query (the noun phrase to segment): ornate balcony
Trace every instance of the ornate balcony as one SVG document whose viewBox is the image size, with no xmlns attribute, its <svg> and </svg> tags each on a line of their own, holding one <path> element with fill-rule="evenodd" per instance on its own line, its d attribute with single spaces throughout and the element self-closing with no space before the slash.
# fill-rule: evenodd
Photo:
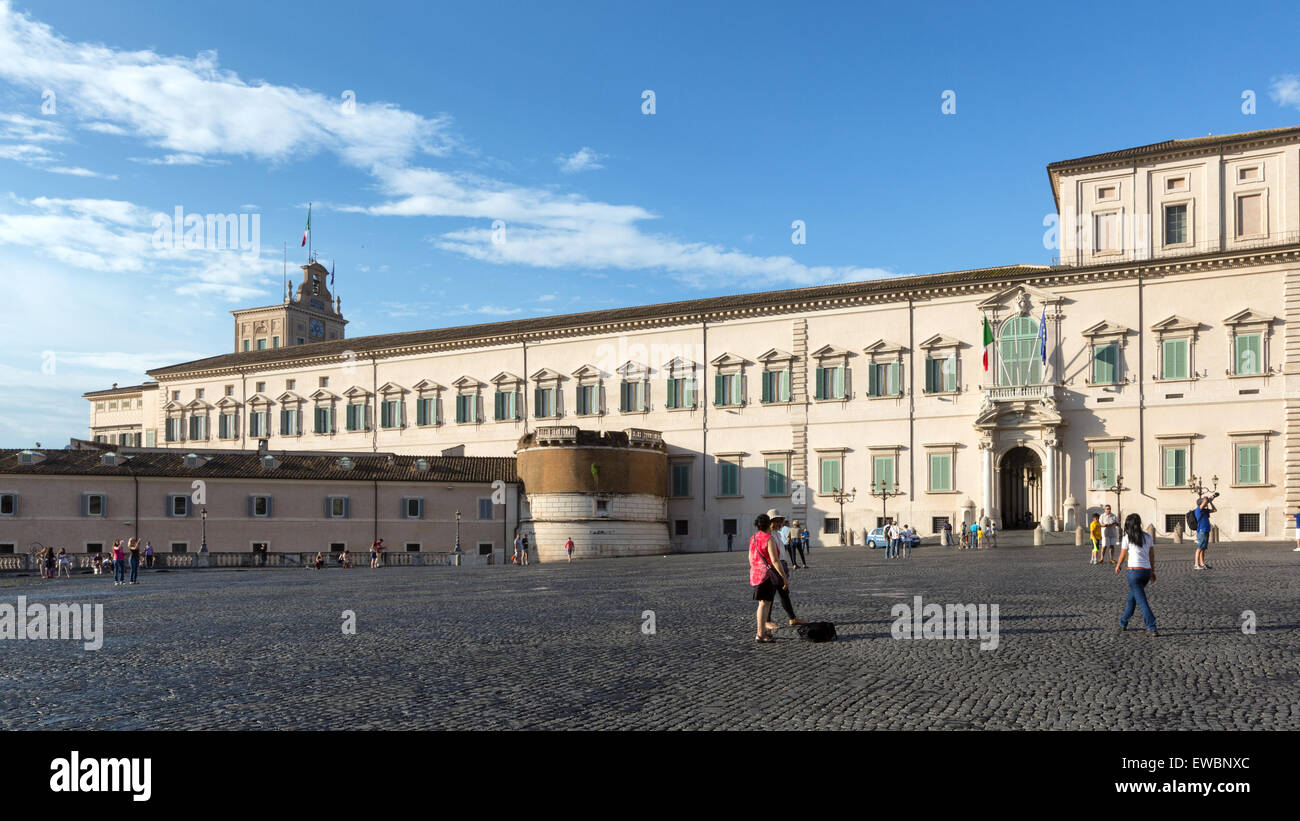
<svg viewBox="0 0 1300 821">
<path fill-rule="evenodd" d="M 1034 385 L 1010 386 L 991 386 L 984 389 L 986 403 L 999 402 L 1016 402 L 1050 400 L 1056 401 L 1058 385 L 1052 384 L 1032 384 Z"/>
</svg>

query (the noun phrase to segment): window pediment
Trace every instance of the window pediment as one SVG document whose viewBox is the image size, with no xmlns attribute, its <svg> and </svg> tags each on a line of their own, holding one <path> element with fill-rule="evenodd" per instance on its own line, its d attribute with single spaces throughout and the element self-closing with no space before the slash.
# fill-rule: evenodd
<svg viewBox="0 0 1300 821">
<path fill-rule="evenodd" d="M 696 370 L 698 366 L 698 363 L 683 358 L 679 356 L 672 359 L 663 365 L 663 370 L 673 377 Z"/>
<path fill-rule="evenodd" d="M 357 399 L 369 397 L 371 393 L 362 387 L 356 386 L 352 386 L 343 392 L 343 395 L 349 399 Z"/>
<path fill-rule="evenodd" d="M 603 377 L 604 373 L 598 368 L 589 364 L 585 364 L 573 372 L 572 376 L 580 380 L 597 380 Z"/>
<path fill-rule="evenodd" d="M 752 363 L 741 356 L 729 352 L 725 352 L 709 363 L 716 368 L 741 368 Z"/>
<path fill-rule="evenodd" d="M 216 406 L 222 410 L 239 408 L 240 403 L 232 397 L 225 396 L 221 398 L 216 402 Z"/>
<path fill-rule="evenodd" d="M 630 360 L 617 367 L 616 372 L 625 378 L 630 379 L 642 379 L 649 378 L 650 374 L 650 367 L 644 364 Z"/>
<path fill-rule="evenodd" d="M 272 398 L 265 394 L 261 393 L 255 393 L 248 399 L 247 404 L 251 406 L 260 404 L 265 405 L 269 405 L 273 403 Z"/>
<path fill-rule="evenodd" d="M 205 412 L 211 409 L 213 406 L 204 400 L 196 398 L 184 406 L 187 411 L 194 412 Z"/>
<path fill-rule="evenodd" d="M 1081 335 L 1087 338 L 1095 340 L 1102 338 L 1116 338 L 1128 336 L 1132 331 L 1128 327 L 1107 321 L 1102 321 L 1082 331 Z"/>
<path fill-rule="evenodd" d="M 460 391 L 476 391 L 484 385 L 478 380 L 467 375 L 459 378 L 451 384 Z"/>
<path fill-rule="evenodd" d="M 444 390 L 444 387 L 435 381 L 425 379 L 419 381 L 413 386 L 415 391 L 422 393 L 436 392 Z"/>
<path fill-rule="evenodd" d="M 333 402 L 339 399 L 337 395 L 325 389 L 319 389 L 308 397 L 318 403 L 324 403 Z"/>
<path fill-rule="evenodd" d="M 1223 320 L 1224 325 L 1231 327 L 1235 330 L 1245 326 L 1267 326 L 1276 321 L 1276 317 L 1250 309 L 1246 309 L 1230 316 Z"/>
<path fill-rule="evenodd" d="M 865 353 L 873 358 L 883 356 L 887 356 L 891 354 L 900 355 L 907 349 L 904 345 L 884 339 L 880 339 L 863 349 Z"/>
<path fill-rule="evenodd" d="M 956 338 L 942 334 L 937 334 L 920 343 L 918 346 L 921 350 L 928 352 L 936 351 L 950 348 L 957 349 L 965 346 L 965 343 Z"/>
<path fill-rule="evenodd" d="M 778 349 L 773 348 L 758 357 L 757 361 L 766 365 L 790 363 L 795 359 L 794 355 L 788 352 Z"/>
<path fill-rule="evenodd" d="M 976 307 L 983 312 L 998 312 L 1012 310 L 1025 316 L 1031 313 L 1040 313 L 1043 307 L 1049 305 L 1058 309 L 1065 300 L 1061 295 L 1029 285 L 1018 285 L 1006 289 L 979 303 Z"/>
<path fill-rule="evenodd" d="M 853 353 L 846 349 L 831 345 L 825 345 L 812 353 L 811 357 L 818 360 L 835 360 L 833 359 L 847 360 Z"/>
<path fill-rule="evenodd" d="M 303 397 L 292 391 L 287 391 L 275 399 L 281 404 L 300 404 L 305 401 Z"/>
<path fill-rule="evenodd" d="M 506 372 L 499 373 L 490 380 L 490 383 L 499 387 L 506 386 L 522 384 L 522 378 L 512 373 Z"/>
<path fill-rule="evenodd" d="M 394 382 L 388 382 L 377 389 L 377 393 L 382 395 L 395 394 L 404 394 L 408 392 L 406 388 Z"/>
<path fill-rule="evenodd" d="M 1194 333 L 1202 326 L 1199 321 L 1191 319 L 1178 315 L 1172 315 L 1162 320 L 1153 324 L 1150 329 L 1160 334 L 1183 331 Z"/>
<path fill-rule="evenodd" d="M 551 368 L 542 368 L 534 373 L 530 378 L 533 381 L 540 384 L 545 383 L 558 383 L 565 378 L 563 374 Z"/>
</svg>

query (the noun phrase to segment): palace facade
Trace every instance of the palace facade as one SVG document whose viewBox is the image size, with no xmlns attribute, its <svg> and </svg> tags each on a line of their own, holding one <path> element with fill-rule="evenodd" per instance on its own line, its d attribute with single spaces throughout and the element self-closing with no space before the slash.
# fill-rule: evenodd
<svg viewBox="0 0 1300 821">
<path fill-rule="evenodd" d="M 754 514 L 771 507 L 789 510 L 826 544 L 897 518 L 924 533 L 984 516 L 1006 529 L 1028 522 L 1069 529 L 1107 501 L 1168 533 L 1194 501 L 1193 484 L 1221 490 L 1217 523 L 1226 539 L 1280 538 L 1300 499 L 1300 127 L 1168 142 L 1053 163 L 1047 169 L 1059 220 L 1060 263 L 977 269 L 349 339 L 319 263 L 303 266 L 303 287 L 282 306 L 236 312 L 236 351 L 154 370 L 144 385 L 89 393 L 92 438 L 103 442 L 185 450 L 255 449 L 263 438 L 274 451 L 510 456 L 525 434 L 562 425 L 598 431 L 659 430 L 667 447 L 667 523 L 674 550 L 717 550 L 746 537 Z M 985 327 L 992 337 L 985 367 Z"/>
</svg>

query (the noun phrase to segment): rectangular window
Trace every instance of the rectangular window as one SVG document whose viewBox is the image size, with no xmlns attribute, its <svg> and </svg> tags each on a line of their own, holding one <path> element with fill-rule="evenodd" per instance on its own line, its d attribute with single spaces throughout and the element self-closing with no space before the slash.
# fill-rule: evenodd
<svg viewBox="0 0 1300 821">
<path fill-rule="evenodd" d="M 1161 379 L 1187 379 L 1188 375 L 1187 339 L 1174 339 L 1162 341 L 1162 368 Z"/>
<path fill-rule="evenodd" d="M 557 388 L 535 388 L 535 418 L 553 418 L 558 417 L 557 394 Z"/>
<path fill-rule="evenodd" d="M 957 378 L 956 355 L 945 357 L 930 357 L 926 359 L 925 392 L 930 393 L 956 392 L 957 388 Z"/>
<path fill-rule="evenodd" d="M 743 402 L 743 376 L 739 374 L 715 374 L 714 397 L 714 406 L 740 406 Z"/>
<path fill-rule="evenodd" d="M 184 542 L 174 542 L 170 544 L 170 551 L 174 554 L 182 554 L 188 552 L 188 543 Z"/>
<path fill-rule="evenodd" d="M 106 497 L 102 494 L 84 494 L 84 515 L 92 517 L 104 517 L 106 514 Z"/>
<path fill-rule="evenodd" d="M 184 420 L 180 417 L 168 417 L 165 422 L 165 441 L 172 442 L 177 442 L 182 441 L 184 430 Z"/>
<path fill-rule="evenodd" d="M 272 336 L 272 348 L 278 349 L 280 346 L 280 336 Z"/>
<path fill-rule="evenodd" d="M 329 376 L 321 376 L 318 380 L 318 387 L 323 388 L 328 387 L 329 383 Z"/>
<path fill-rule="evenodd" d="M 16 543 L 0 543 L 0 554 L 15 554 Z"/>
<path fill-rule="evenodd" d="M 189 433 L 190 440 L 206 440 L 208 437 L 208 417 L 205 415 L 190 416 Z"/>
<path fill-rule="evenodd" d="M 236 438 L 237 434 L 236 430 L 238 416 L 234 413 L 221 413 L 218 419 L 218 435 L 220 439 L 231 439 Z"/>
<path fill-rule="evenodd" d="M 668 378 L 667 383 L 667 407 L 671 409 L 695 407 L 695 397 L 696 387 L 694 378 Z"/>
<path fill-rule="evenodd" d="M 427 426 L 437 424 L 438 419 L 437 408 L 437 397 L 423 397 L 416 400 L 417 418 L 417 426 Z"/>
<path fill-rule="evenodd" d="M 787 491 L 787 462 L 783 459 L 766 461 L 766 483 L 765 494 L 770 495 L 785 495 Z"/>
<path fill-rule="evenodd" d="M 1164 531 L 1168 533 L 1173 533 L 1180 522 L 1184 522 L 1184 528 L 1185 526 L 1185 514 L 1165 514 L 1165 524 Z"/>
<path fill-rule="evenodd" d="M 1186 485 L 1187 479 L 1187 449 L 1180 447 L 1168 447 L 1163 450 L 1163 486 L 1168 487 L 1182 487 Z"/>
<path fill-rule="evenodd" d="M 600 413 L 599 390 L 599 385 L 579 385 L 576 391 L 576 412 L 580 415 L 595 415 Z"/>
<path fill-rule="evenodd" d="M 349 498 L 341 496 L 331 496 L 326 498 L 326 505 L 327 517 L 332 518 L 348 518 L 349 514 Z"/>
<path fill-rule="evenodd" d="M 1238 445 L 1236 449 L 1236 484 L 1243 485 L 1253 485 L 1262 484 L 1262 445 Z"/>
<path fill-rule="evenodd" d="M 1165 245 L 1175 245 L 1187 243 L 1187 204 L 1178 204 L 1176 205 L 1169 205 L 1165 207 Z"/>
<path fill-rule="evenodd" d="M 369 429 L 369 406 L 366 404 L 354 403 L 349 403 L 346 409 L 346 418 L 345 422 L 347 431 L 361 431 Z"/>
<path fill-rule="evenodd" d="M 950 521 L 950 517 L 944 516 L 939 516 L 937 517 L 932 517 L 932 522 L 931 533 L 941 533 Z"/>
<path fill-rule="evenodd" d="M 264 338 L 259 338 L 256 342 L 256 349 L 260 351 L 261 350 L 265 350 L 267 346 L 267 340 Z"/>
<path fill-rule="evenodd" d="M 387 429 L 403 427 L 404 419 L 404 403 L 400 400 L 384 400 L 381 405 L 381 426 Z"/>
<path fill-rule="evenodd" d="M 243 341 L 243 351 L 247 353 L 250 349 L 250 340 L 246 338 Z"/>
<path fill-rule="evenodd" d="M 877 493 L 882 490 L 893 491 L 897 489 L 895 474 L 895 456 L 874 456 L 873 461 L 873 488 Z"/>
<path fill-rule="evenodd" d="M 1241 513 L 1238 517 L 1238 532 L 1243 533 L 1258 533 L 1262 531 L 1260 527 L 1261 521 L 1260 514 L 1256 513 Z"/>
<path fill-rule="evenodd" d="M 260 518 L 270 517 L 272 506 L 271 497 L 263 495 L 255 495 L 249 497 L 249 516 Z"/>
<path fill-rule="evenodd" d="M 849 390 L 849 370 L 845 365 L 830 367 L 817 367 L 815 378 L 815 398 L 842 400 L 847 398 Z"/>
<path fill-rule="evenodd" d="M 280 434 L 283 436 L 296 436 L 300 434 L 300 411 L 295 408 L 285 408 L 281 410 L 280 418 Z"/>
<path fill-rule="evenodd" d="M 423 518 L 423 503 L 425 501 L 421 498 L 407 498 L 403 500 L 403 514 L 405 518 L 414 519 L 419 519 Z"/>
<path fill-rule="evenodd" d="M 1234 335 L 1234 358 L 1236 365 L 1235 374 L 1240 375 L 1257 375 L 1263 373 L 1262 338 L 1262 333 L 1248 333 Z"/>
<path fill-rule="evenodd" d="M 459 394 L 456 399 L 456 419 L 457 423 L 476 423 L 478 420 L 477 407 L 477 394 Z"/>
<path fill-rule="evenodd" d="M 740 466 L 736 462 L 719 462 L 719 496 L 740 496 Z"/>
<path fill-rule="evenodd" d="M 1093 489 L 1102 490 L 1114 486 L 1117 475 L 1118 451 L 1114 450 L 1099 450 L 1093 452 L 1092 485 Z"/>
<path fill-rule="evenodd" d="M 0 494 L 0 516 L 12 517 L 16 515 L 17 505 L 17 494 L 11 493 Z"/>
<path fill-rule="evenodd" d="M 893 396 L 900 395 L 902 365 L 898 362 L 890 362 L 888 363 L 873 363 L 869 369 L 869 396 Z"/>
<path fill-rule="evenodd" d="M 762 386 L 761 403 L 782 403 L 790 401 L 790 369 L 785 369 L 764 371 L 762 377 Z"/>
<path fill-rule="evenodd" d="M 1120 220 L 1119 213 L 1108 213 L 1095 215 L 1095 236 L 1096 252 L 1113 252 L 1121 250 Z"/>
<path fill-rule="evenodd" d="M 493 503 L 491 498 L 481 498 L 477 500 L 478 506 L 478 519 L 483 520 L 493 520 Z"/>
<path fill-rule="evenodd" d="M 689 535 L 689 520 L 679 519 L 674 521 L 674 535 L 679 537 Z"/>
<path fill-rule="evenodd" d="M 952 453 L 930 453 L 929 458 L 930 490 L 934 492 L 947 492 L 952 490 Z"/>
<path fill-rule="evenodd" d="M 820 493 L 827 494 L 842 490 L 842 457 L 823 457 L 820 461 Z"/>
<path fill-rule="evenodd" d="M 1093 351 L 1093 383 L 1104 385 L 1115 384 L 1118 380 L 1118 367 L 1119 345 L 1113 342 L 1094 346 Z"/>
<path fill-rule="evenodd" d="M 641 380 L 633 381 L 624 380 L 620 386 L 620 411 L 625 413 L 634 412 L 643 412 L 648 410 L 647 395 L 647 383 Z"/>
<path fill-rule="evenodd" d="M 513 388 L 508 390 L 497 390 L 494 395 L 494 420 L 499 421 L 519 420 L 518 403 L 519 392 Z"/>
<path fill-rule="evenodd" d="M 151 448 L 156 446 L 156 431 L 151 429 L 145 432 L 145 447 Z"/>
<path fill-rule="evenodd" d="M 1264 233 L 1262 200 L 1262 195 L 1258 194 L 1237 197 L 1237 229 L 1236 236 L 1240 238 L 1260 235 Z"/>
<path fill-rule="evenodd" d="M 692 465 L 688 463 L 673 463 L 671 467 L 671 480 L 670 497 L 681 498 L 691 496 L 691 472 Z"/>
<path fill-rule="evenodd" d="M 838 534 L 840 530 L 838 517 L 828 517 L 823 520 L 823 526 L 822 533 L 831 535 Z"/>
<path fill-rule="evenodd" d="M 189 517 L 189 496 L 169 496 L 169 509 L 171 517 Z"/>
<path fill-rule="evenodd" d="M 317 434 L 328 435 L 335 433 L 334 408 L 333 404 L 327 404 L 325 405 L 317 405 L 314 410 L 314 432 Z"/>
<path fill-rule="evenodd" d="M 406 552 L 420 552 L 421 548 L 420 543 L 406 543 L 405 548 Z"/>
<path fill-rule="evenodd" d="M 255 382 L 255 393 L 264 393 L 266 390 L 266 382 L 262 381 Z"/>
<path fill-rule="evenodd" d="M 269 412 L 268 410 L 250 412 L 249 431 L 249 435 L 256 438 L 265 437 L 269 435 Z"/>
</svg>

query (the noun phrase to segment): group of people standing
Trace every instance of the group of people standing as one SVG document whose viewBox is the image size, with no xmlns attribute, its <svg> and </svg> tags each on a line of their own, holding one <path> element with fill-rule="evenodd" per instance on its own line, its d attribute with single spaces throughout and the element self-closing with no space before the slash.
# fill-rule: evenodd
<svg viewBox="0 0 1300 821">
<path fill-rule="evenodd" d="M 61 576 L 70 578 L 70 571 L 71 559 L 64 548 L 58 548 L 57 552 L 53 546 L 43 547 L 36 553 L 36 561 L 43 578 L 50 579 L 55 579 Z"/>
<path fill-rule="evenodd" d="M 755 642 L 772 644 L 775 640 L 772 634 L 779 626 L 770 619 L 773 600 L 779 596 L 790 626 L 804 624 L 796 615 L 789 594 L 789 581 L 791 570 L 800 568 L 790 550 L 797 550 L 803 560 L 802 569 L 808 569 L 806 554 L 808 531 L 799 528 L 797 520 L 790 527 L 778 510 L 772 509 L 755 517 L 755 532 L 749 543 L 750 583 L 753 589 L 753 597 L 757 602 Z"/>
<path fill-rule="evenodd" d="M 891 523 L 884 528 L 887 540 L 885 558 L 892 558 L 905 557 L 910 558 L 913 540 L 917 538 L 917 534 L 910 524 L 900 526 L 896 523 Z"/>
<path fill-rule="evenodd" d="M 142 550 L 138 538 L 132 537 L 124 543 L 121 539 L 115 540 L 111 547 L 111 557 L 114 574 L 114 585 L 138 584 L 138 572 L 141 564 Z M 151 545 L 146 545 L 150 563 L 153 553 Z M 126 571 L 129 564 L 131 580 L 127 581 Z"/>
</svg>

